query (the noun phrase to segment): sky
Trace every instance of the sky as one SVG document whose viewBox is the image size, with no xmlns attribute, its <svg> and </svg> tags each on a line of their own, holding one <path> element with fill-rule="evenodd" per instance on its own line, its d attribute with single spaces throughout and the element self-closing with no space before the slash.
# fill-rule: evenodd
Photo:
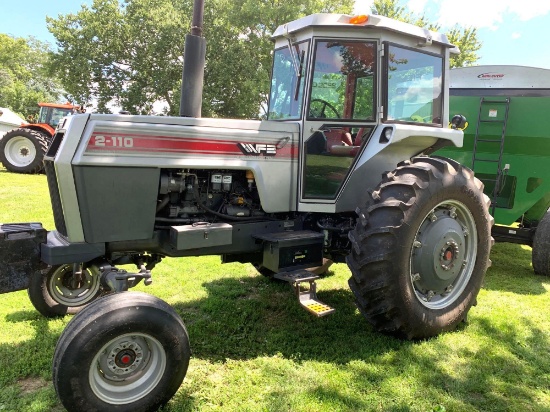
<svg viewBox="0 0 550 412">
<path fill-rule="evenodd" d="M 411 11 L 418 15 L 424 14 L 430 21 L 439 23 L 444 31 L 458 24 L 464 27 L 477 27 L 477 35 L 483 46 L 478 53 L 480 57 L 476 64 L 481 65 L 513 65 L 530 66 L 550 69 L 550 47 L 548 43 L 550 36 L 550 0 L 401 0 L 400 4 L 405 6 Z M 355 13 L 368 13 L 373 0 L 356 0 Z"/>
<path fill-rule="evenodd" d="M 478 53 L 481 58 L 477 63 L 481 65 L 498 64 L 532 66 L 550 69 L 550 47 L 548 43 L 550 36 L 550 0 L 401 0 L 401 4 L 417 14 L 424 14 L 432 21 L 440 23 L 443 29 L 452 27 L 456 22 L 465 27 L 477 27 L 478 37 L 484 44 Z M 0 32 L 19 37 L 34 36 L 40 40 L 47 41 L 54 45 L 56 41 L 47 30 L 45 16 L 56 17 L 60 14 L 74 13 L 80 10 L 80 4 L 91 4 L 92 0 L 0 0 Z M 355 13 L 368 13 L 373 0 L 356 0 Z"/>
</svg>

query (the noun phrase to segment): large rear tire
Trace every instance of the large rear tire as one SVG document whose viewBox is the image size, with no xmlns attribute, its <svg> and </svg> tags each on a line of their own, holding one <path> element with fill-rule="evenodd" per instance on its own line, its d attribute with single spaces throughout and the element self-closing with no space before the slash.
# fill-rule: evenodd
<svg viewBox="0 0 550 412">
<path fill-rule="evenodd" d="M 534 271 L 537 275 L 550 276 L 550 211 L 547 211 L 537 226 L 533 240 L 532 253 L 532 263 Z"/>
<path fill-rule="evenodd" d="M 75 314 L 82 310 L 86 305 L 90 303 L 101 295 L 102 291 L 100 283 L 100 273 L 97 267 L 82 268 L 82 278 L 78 281 L 73 274 L 73 264 L 65 264 L 51 267 L 46 274 L 38 272 L 31 277 L 28 292 L 29 298 L 36 310 L 46 317 L 52 317 L 63 316 L 67 314 Z"/>
<path fill-rule="evenodd" d="M 473 176 L 473 172 L 452 160 L 433 157 L 420 157 L 401 163 L 394 171 L 387 173 L 365 206 L 357 209 L 359 217 L 356 227 L 350 234 L 353 249 L 347 260 L 353 276 L 348 280 L 359 309 L 376 330 L 408 339 L 427 338 L 455 328 L 466 316 L 470 308 L 475 302 L 487 268 L 490 264 L 489 255 L 493 241 L 490 232 L 493 220 L 488 211 L 490 201 L 483 193 L 483 184 Z"/>
<path fill-rule="evenodd" d="M 190 357 L 189 339 L 186 329 L 180 317 L 166 302 L 150 295 L 138 292 L 124 292 L 105 296 L 86 307 L 71 320 L 63 332 L 56 347 L 53 363 L 53 383 L 59 399 L 68 411 L 96 411 L 143 412 L 156 410 L 173 396 L 181 384 L 186 374 Z"/>
<path fill-rule="evenodd" d="M 0 140 L 0 161 L 8 171 L 19 173 L 25 173 L 30 174 L 39 173 L 43 168 L 43 160 L 51 139 L 46 133 L 26 128 L 20 128 L 7 132 Z"/>
</svg>

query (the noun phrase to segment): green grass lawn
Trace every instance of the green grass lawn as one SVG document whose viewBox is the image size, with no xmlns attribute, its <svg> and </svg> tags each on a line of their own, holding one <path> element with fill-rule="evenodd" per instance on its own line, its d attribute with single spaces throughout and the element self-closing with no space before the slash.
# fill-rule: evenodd
<svg viewBox="0 0 550 412">
<path fill-rule="evenodd" d="M 519 245 L 497 244 L 492 251 L 493 265 L 488 272 L 476 306 L 470 313 L 468 322 L 456 331 L 426 341 L 416 342 L 402 341 L 375 333 L 355 308 L 347 283 L 349 272 L 345 264 L 333 265 L 328 276 L 318 281 L 319 299 L 336 308 L 335 314 L 319 320 L 300 308 L 289 286 L 263 278 L 249 265 L 234 264 L 220 265 L 218 257 L 166 259 L 153 271 L 153 285 L 136 287 L 157 296 L 172 304 L 186 324 L 190 335 L 192 356 L 187 376 L 177 394 L 163 410 L 168 411 L 511 411 L 550 411 L 550 278 L 533 275 L 530 261 L 530 249 Z M 63 411 L 51 383 L 51 362 L 56 341 L 71 316 L 49 321 L 33 309 L 24 290 L 0 296 L 0 411 Z M 8 173 L 0 167 L 0 222 L 41 221 L 48 230 L 53 228 L 45 175 L 27 176 Z"/>
</svg>

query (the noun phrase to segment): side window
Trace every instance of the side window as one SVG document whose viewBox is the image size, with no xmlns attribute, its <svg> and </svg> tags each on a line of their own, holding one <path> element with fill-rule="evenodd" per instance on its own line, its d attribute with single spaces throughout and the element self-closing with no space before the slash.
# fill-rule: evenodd
<svg viewBox="0 0 550 412">
<path fill-rule="evenodd" d="M 316 42 L 314 68 L 312 79 L 308 115 L 308 119 L 374 120 L 375 106 L 374 80 L 376 48 L 375 43 L 369 42 L 328 40 Z"/>
<path fill-rule="evenodd" d="M 47 122 L 48 108 L 46 107 L 41 107 L 40 110 L 39 116 L 37 122 L 38 123 L 45 123 Z"/>
<path fill-rule="evenodd" d="M 385 104 L 386 110 L 385 120 L 442 125 L 442 105 L 443 101 L 442 86 L 443 58 L 439 56 L 387 44 L 387 75 L 386 82 L 387 100 Z"/>
</svg>

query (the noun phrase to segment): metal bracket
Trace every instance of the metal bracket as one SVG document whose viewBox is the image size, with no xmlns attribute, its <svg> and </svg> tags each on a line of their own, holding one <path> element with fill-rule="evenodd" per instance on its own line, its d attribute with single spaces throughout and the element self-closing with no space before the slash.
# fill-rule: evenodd
<svg viewBox="0 0 550 412">
<path fill-rule="evenodd" d="M 272 277 L 289 282 L 293 288 L 294 288 L 300 304 L 308 311 L 318 317 L 326 316 L 336 311 L 335 309 L 321 302 L 317 297 L 315 280 L 320 277 L 306 270 L 297 270 L 299 271 L 277 273 Z M 301 287 L 304 282 L 310 283 L 308 288 Z"/>
<path fill-rule="evenodd" d="M 140 271 L 137 273 L 129 273 L 125 270 L 114 267 L 107 264 L 100 267 L 101 273 L 101 282 L 103 286 L 115 292 L 120 292 L 125 291 L 135 286 L 143 279 L 145 285 L 150 285 L 152 282 L 151 275 L 151 271 L 146 269 L 145 265 L 141 265 Z"/>
</svg>

